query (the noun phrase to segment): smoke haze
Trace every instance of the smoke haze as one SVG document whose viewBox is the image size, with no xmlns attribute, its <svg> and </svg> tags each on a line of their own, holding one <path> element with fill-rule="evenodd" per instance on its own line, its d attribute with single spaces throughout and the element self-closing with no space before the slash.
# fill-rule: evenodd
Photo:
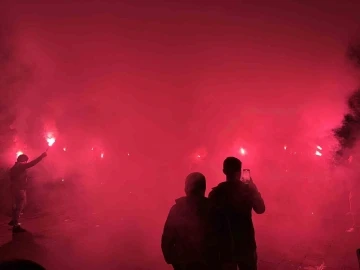
<svg viewBox="0 0 360 270">
<path fill-rule="evenodd" d="M 19 150 L 34 158 L 47 148 L 45 137 L 48 132 L 54 133 L 56 141 L 47 158 L 34 172 L 39 183 L 51 182 L 68 177 L 85 191 L 80 197 L 74 190 L 73 197 L 55 192 L 47 208 L 56 209 L 60 204 L 73 205 L 93 221 L 93 211 L 109 226 L 109 239 L 96 238 L 101 249 L 110 250 L 114 239 L 126 243 L 136 234 L 137 242 L 127 250 L 116 249 L 118 253 L 141 249 L 150 262 L 160 257 L 159 243 L 161 230 L 168 210 L 176 196 L 182 196 L 185 176 L 192 170 L 200 170 L 206 175 L 209 189 L 222 180 L 221 163 L 227 155 L 238 155 L 241 146 L 249 153 L 242 158 L 245 167 L 251 168 L 253 176 L 272 209 L 285 212 L 281 196 L 292 188 L 283 184 L 293 181 L 297 189 L 307 189 L 318 177 L 322 184 L 328 181 L 326 169 L 336 143 L 331 130 L 338 126 L 347 110 L 346 99 L 359 84 L 346 56 L 347 48 L 358 32 L 360 7 L 358 1 L 345 1 L 338 3 L 323 1 L 285 1 L 281 4 L 270 1 L 185 1 L 30 1 L 3 1 L 1 15 L 0 47 L 1 51 L 1 113 L 9 120 L 1 122 L 3 133 L 3 160 L 7 167 L 13 163 Z M 315 211 L 306 207 L 301 194 L 293 198 L 297 207 L 306 213 Z M 90 253 L 91 242 L 87 247 L 74 240 L 73 248 L 82 254 Z M 317 195 L 323 203 L 318 208 L 329 202 L 330 195 L 319 186 Z M 292 154 L 304 154 L 297 159 L 289 159 L 284 153 L 284 144 Z M 317 144 L 324 148 L 322 158 L 314 155 Z"/>
</svg>

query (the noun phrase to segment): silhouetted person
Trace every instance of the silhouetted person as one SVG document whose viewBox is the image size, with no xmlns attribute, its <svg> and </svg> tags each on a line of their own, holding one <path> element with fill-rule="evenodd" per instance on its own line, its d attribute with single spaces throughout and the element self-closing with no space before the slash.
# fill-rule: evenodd
<svg viewBox="0 0 360 270">
<path fill-rule="evenodd" d="M 186 196 L 176 200 L 176 204 L 170 209 L 164 228 L 161 245 L 163 254 L 166 262 L 173 265 L 174 270 L 199 270 L 218 269 L 219 247 L 217 241 L 216 224 L 213 220 L 215 216 L 211 212 L 209 201 L 205 196 L 206 184 L 205 176 L 200 173 L 196 172 L 188 175 L 185 182 L 185 190 Z"/>
<path fill-rule="evenodd" d="M 13 199 L 12 219 L 8 225 L 13 226 L 13 233 L 26 231 L 20 226 L 19 221 L 20 215 L 26 203 L 26 199 L 27 177 L 28 179 L 27 173 L 27 169 L 28 169 L 34 166 L 47 156 L 47 152 L 45 152 L 37 158 L 28 163 L 29 157 L 23 154 L 18 157 L 17 161 L 14 165 L 10 170 L 11 192 Z"/>
<path fill-rule="evenodd" d="M 235 270 L 238 266 L 240 270 L 257 270 L 257 259 L 255 235 L 252 219 L 252 208 L 256 213 L 261 214 L 265 212 L 265 206 L 264 201 L 261 196 L 252 180 L 248 183 L 240 182 L 242 165 L 240 160 L 234 157 L 229 157 L 224 160 L 223 167 L 223 171 L 226 176 L 226 181 L 221 183 L 210 192 L 209 197 L 210 202 L 222 212 L 229 222 L 234 245 L 233 255 L 233 265 Z"/>
<path fill-rule="evenodd" d="M 12 261 L 8 261 L 0 262 L 0 270 L 45 270 L 45 268 L 38 264 L 32 261 L 28 260 L 10 260 Z"/>
</svg>

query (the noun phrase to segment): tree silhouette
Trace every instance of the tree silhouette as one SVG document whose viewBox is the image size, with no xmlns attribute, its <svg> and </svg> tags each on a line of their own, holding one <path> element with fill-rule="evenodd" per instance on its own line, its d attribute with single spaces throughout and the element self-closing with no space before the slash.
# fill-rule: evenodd
<svg viewBox="0 0 360 270">
<path fill-rule="evenodd" d="M 336 153 L 335 159 L 340 162 L 348 159 L 351 151 L 355 146 L 360 137 L 360 88 L 358 88 L 348 97 L 347 104 L 349 111 L 343 118 L 341 125 L 333 130 L 334 135 L 337 139 L 340 147 Z M 360 42 L 349 46 L 347 53 L 347 56 L 352 63 L 360 70 Z"/>
<path fill-rule="evenodd" d="M 356 67 L 360 68 L 360 41 L 357 41 L 357 42 L 349 46 L 347 53 L 348 58 L 353 62 Z"/>
</svg>

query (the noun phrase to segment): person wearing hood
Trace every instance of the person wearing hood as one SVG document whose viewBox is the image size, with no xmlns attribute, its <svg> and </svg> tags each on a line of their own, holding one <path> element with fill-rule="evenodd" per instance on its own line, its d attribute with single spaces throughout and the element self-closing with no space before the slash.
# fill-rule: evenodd
<svg viewBox="0 0 360 270">
<path fill-rule="evenodd" d="M 223 172 L 226 177 L 226 181 L 221 183 L 210 192 L 209 199 L 212 205 L 221 211 L 229 223 L 233 242 L 233 250 L 232 259 L 233 263 L 226 269 L 237 269 L 237 267 L 241 270 L 257 270 L 257 259 L 255 233 L 252 218 L 252 209 L 258 214 L 265 213 L 265 204 L 263 199 L 252 179 L 246 183 L 240 180 L 241 178 L 242 163 L 237 157 L 227 157 L 223 163 Z"/>
<path fill-rule="evenodd" d="M 180 198 L 176 200 L 176 204 L 171 207 L 165 224 L 161 241 L 161 246 L 165 261 L 173 266 L 174 270 L 202 270 L 217 269 L 219 254 L 220 251 L 217 239 L 218 234 L 216 230 L 220 231 L 222 228 L 216 228 L 216 216 L 212 213 L 208 199 L 205 197 L 206 185 L 206 180 L 204 175 L 195 171 L 187 176 L 185 182 L 185 190 L 186 196 Z"/>
</svg>

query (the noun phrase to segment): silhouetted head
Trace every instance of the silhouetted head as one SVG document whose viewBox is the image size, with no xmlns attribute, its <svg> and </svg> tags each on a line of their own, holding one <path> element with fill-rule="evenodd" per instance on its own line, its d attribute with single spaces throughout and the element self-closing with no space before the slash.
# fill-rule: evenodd
<svg viewBox="0 0 360 270">
<path fill-rule="evenodd" d="M 32 261 L 28 260 L 13 260 L 9 261 L 5 261 L 0 263 L 0 269 L 3 270 L 45 270 L 45 268 L 38 264 Z"/>
<path fill-rule="evenodd" d="M 203 174 L 198 172 L 195 172 L 190 174 L 186 177 L 185 184 L 185 192 L 187 196 L 205 196 L 206 186 L 206 180 L 204 175 Z"/>
<path fill-rule="evenodd" d="M 18 162 L 19 162 L 23 163 L 28 161 L 29 159 L 29 157 L 27 155 L 23 154 L 22 154 L 18 156 L 17 161 Z"/>
<path fill-rule="evenodd" d="M 230 181 L 235 180 L 240 180 L 241 174 L 242 164 L 240 160 L 238 158 L 234 157 L 228 157 L 224 160 L 223 165 L 223 173 L 226 175 L 226 179 Z"/>
</svg>

